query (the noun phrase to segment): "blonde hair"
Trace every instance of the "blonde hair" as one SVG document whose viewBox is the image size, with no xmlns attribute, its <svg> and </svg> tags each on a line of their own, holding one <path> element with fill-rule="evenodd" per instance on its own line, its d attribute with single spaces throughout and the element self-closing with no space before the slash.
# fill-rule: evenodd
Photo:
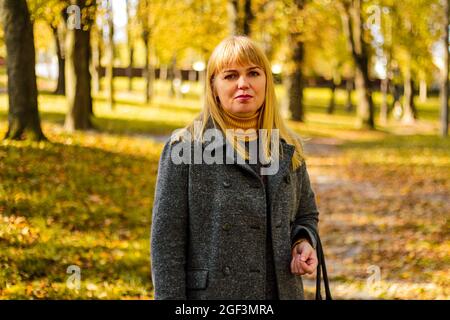
<svg viewBox="0 0 450 320">
<path fill-rule="evenodd" d="M 215 127 L 217 125 L 224 134 L 226 131 L 226 126 L 222 114 L 222 109 L 216 98 L 214 87 L 214 77 L 224 69 L 234 64 L 241 66 L 253 64 L 261 68 L 265 73 L 266 77 L 265 100 L 260 110 L 260 114 L 258 122 L 258 129 L 266 129 L 265 133 L 262 137 L 262 145 L 264 150 L 265 158 L 268 159 L 278 156 L 280 150 L 270 150 L 271 143 L 270 139 L 273 129 L 279 129 L 279 137 L 295 147 L 294 154 L 292 158 L 292 166 L 294 170 L 301 166 L 301 163 L 304 157 L 303 152 L 302 142 L 299 136 L 290 129 L 287 126 L 281 115 L 276 99 L 273 75 L 272 75 L 270 63 L 263 51 L 256 43 L 247 37 L 243 36 L 231 36 L 223 40 L 214 50 L 208 62 L 206 73 L 205 94 L 206 94 L 202 112 L 184 129 L 188 130 L 193 138 L 203 142 L 203 134 L 206 129 L 209 118 L 212 118 Z M 246 154 L 241 145 L 233 140 L 232 145 L 237 152 L 247 158 Z M 194 121 L 201 121 L 201 130 L 194 130 Z M 193 135 L 197 132 L 197 136 Z"/>
</svg>

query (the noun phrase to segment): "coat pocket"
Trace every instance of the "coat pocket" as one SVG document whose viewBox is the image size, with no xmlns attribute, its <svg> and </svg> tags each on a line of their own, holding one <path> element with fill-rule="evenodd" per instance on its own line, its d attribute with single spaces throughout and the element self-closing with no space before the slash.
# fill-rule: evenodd
<svg viewBox="0 0 450 320">
<path fill-rule="evenodd" d="M 194 270 L 188 270 L 187 273 L 187 289 L 205 289 L 207 288 L 208 280 L 208 270 L 202 269 L 196 269 Z"/>
</svg>

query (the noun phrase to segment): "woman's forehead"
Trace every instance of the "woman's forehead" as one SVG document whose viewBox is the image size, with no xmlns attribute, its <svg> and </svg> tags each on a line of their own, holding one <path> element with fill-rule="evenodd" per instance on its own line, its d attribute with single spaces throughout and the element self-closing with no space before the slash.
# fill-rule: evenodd
<svg viewBox="0 0 450 320">
<path fill-rule="evenodd" d="M 220 66 L 218 66 L 217 71 L 217 73 L 227 72 L 234 71 L 244 71 L 252 69 L 259 69 L 263 70 L 263 68 L 262 67 L 251 62 L 246 63 L 242 63 L 233 62 Z"/>
</svg>

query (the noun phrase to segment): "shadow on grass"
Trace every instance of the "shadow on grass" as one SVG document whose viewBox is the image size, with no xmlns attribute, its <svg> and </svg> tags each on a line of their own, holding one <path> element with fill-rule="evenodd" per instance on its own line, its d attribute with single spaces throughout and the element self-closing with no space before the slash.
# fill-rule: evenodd
<svg viewBox="0 0 450 320">
<path fill-rule="evenodd" d="M 68 266 L 75 265 L 79 267 L 85 282 L 97 283 L 108 282 L 112 284 L 120 281 L 131 286 L 145 286 L 149 294 L 152 286 L 150 267 L 150 258 L 149 254 L 142 254 L 138 257 L 135 256 L 136 250 L 131 246 L 125 249 L 118 250 L 118 249 L 113 250 L 109 247 L 99 245 L 95 246 L 87 244 L 80 246 L 64 245 L 56 244 L 47 249 L 43 244 L 41 252 L 26 252 L 26 254 L 15 260 L 15 265 L 25 279 L 22 280 L 32 281 L 49 279 L 52 282 L 58 282 L 63 283 L 67 280 L 68 276 L 66 272 Z"/>
<path fill-rule="evenodd" d="M 145 108 L 150 108 L 151 106 L 144 101 L 115 98 L 115 100 L 116 108 L 121 107 L 118 105 L 124 105 L 136 107 Z M 97 95 L 96 97 L 95 95 L 95 102 L 106 103 L 104 104 L 108 103 L 108 98 L 105 96 L 101 96 Z"/>
<path fill-rule="evenodd" d="M 2 213 L 8 215 L 18 215 L 30 218 L 41 217 L 46 218 L 51 217 L 53 222 L 58 223 L 64 228 L 71 231 L 84 231 L 102 229 L 107 224 L 109 230 L 115 231 L 124 228 L 140 227 L 143 221 L 149 223 L 149 204 L 154 190 L 155 176 L 149 173 L 156 173 L 159 158 L 149 159 L 126 154 L 108 152 L 101 149 L 55 143 L 45 143 L 45 148 L 37 147 L 7 145 L 2 147 L 2 168 L 0 175 L 4 192 L 0 200 L 3 206 Z M 144 201 L 146 208 L 139 207 Z M 17 198 L 16 194 L 24 195 Z"/>
<path fill-rule="evenodd" d="M 115 282 L 119 278 L 124 284 L 133 281 L 139 284 L 135 289 L 117 287 L 117 299 L 121 295 L 136 294 L 144 286 L 150 290 L 151 286 L 148 245 L 151 221 L 151 212 L 158 161 L 158 157 L 146 158 L 127 154 L 115 153 L 95 148 L 55 143 L 32 144 L 25 142 L 16 142 L 0 146 L 0 179 L 2 186 L 0 196 L 0 216 L 11 218 L 5 227 L 0 227 L 0 260 L 9 264 L 8 273 L 0 272 L 0 285 L 14 282 L 27 283 L 44 278 L 57 282 L 67 278 L 66 269 L 69 264 L 79 264 L 84 271 L 83 276 L 92 282 L 101 281 Z M 48 295 L 63 298 L 56 291 Z"/>
</svg>

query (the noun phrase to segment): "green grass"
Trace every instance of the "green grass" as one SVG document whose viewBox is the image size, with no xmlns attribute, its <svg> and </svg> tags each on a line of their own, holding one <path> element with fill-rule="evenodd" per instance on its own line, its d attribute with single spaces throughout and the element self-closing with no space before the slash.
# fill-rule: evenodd
<svg viewBox="0 0 450 320">
<path fill-rule="evenodd" d="M 162 139 L 175 129 L 183 126 L 193 119 L 200 109 L 200 86 L 193 84 L 192 91 L 183 98 L 170 98 L 168 82 L 156 82 L 156 96 L 150 104 L 144 103 L 143 80 L 135 79 L 133 92 L 127 92 L 127 79 L 117 78 L 116 110 L 109 110 L 104 91 L 95 96 L 94 105 L 96 131 L 67 133 L 62 128 L 66 111 L 65 98 L 42 92 L 38 98 L 43 130 L 51 142 L 38 143 L 2 141 L 0 148 L 0 299 L 54 298 L 59 299 L 123 299 L 128 298 L 151 299 L 153 295 L 150 271 L 149 243 L 154 187 Z M 417 176 L 418 188 L 443 188 L 449 185 L 449 139 L 437 138 L 439 113 L 437 100 L 433 98 L 418 108 L 423 117 L 415 127 L 405 126 L 391 119 L 386 126 L 379 126 L 377 131 L 358 130 L 355 126 L 355 115 L 344 112 L 345 92 L 338 91 L 336 115 L 329 115 L 325 112 L 329 95 L 329 90 L 308 88 L 305 92 L 307 122 L 303 124 L 289 122 L 291 127 L 305 137 L 322 137 L 340 140 L 341 158 L 336 157 L 335 169 L 347 172 L 353 168 L 355 173 L 346 175 L 357 181 L 374 180 L 381 175 L 385 184 L 393 174 Z M 432 237 L 426 240 L 432 250 L 429 258 L 421 257 L 416 267 L 431 268 L 442 249 Z M 71 264 L 81 267 L 81 290 L 70 289 L 65 285 L 70 275 L 66 271 Z M 399 237 L 407 236 L 411 231 L 435 235 L 426 222 L 412 220 L 412 229 L 398 229 Z M 0 136 L 7 130 L 7 95 L 0 93 Z M 448 274 L 439 266 L 424 275 L 426 281 L 433 281 L 441 286 Z M 310 161 L 311 167 L 323 172 L 330 169 L 323 158 L 313 156 Z M 412 268 L 395 275 L 394 280 L 404 277 L 414 282 L 420 273 L 419 269 Z M 343 285 L 355 279 L 354 275 L 335 272 L 333 276 L 337 284 Z M 327 207 L 324 199 L 332 193 L 320 193 L 320 203 L 325 212 L 336 212 L 339 221 L 339 209 Z M 39 87 L 46 92 L 52 91 L 54 83 L 39 78 Z M 360 268 L 371 261 L 367 259 L 354 262 L 349 267 Z M 417 199 L 410 203 L 414 210 L 423 210 Z M 326 239 L 326 244 L 340 246 L 342 237 L 331 243 Z M 412 236 L 411 251 L 418 246 L 416 238 Z M 276 87 L 280 97 L 285 93 L 283 87 Z M 360 210 L 370 210 L 364 207 L 366 199 L 362 199 Z M 355 226 L 344 237 L 360 229 Z M 367 248 L 376 248 L 372 242 L 367 242 Z M 342 261 L 337 257 L 332 262 L 339 265 Z M 437 215 L 442 206 L 432 208 Z M 376 216 L 378 208 L 366 216 Z M 395 191 L 402 181 L 392 185 Z M 385 291 L 379 297 L 391 297 Z M 375 102 L 379 104 L 379 95 L 375 94 Z M 367 218 L 368 226 L 375 220 Z M 415 184 L 408 183 L 409 191 Z M 6 81 L 0 76 L 0 85 Z M 397 258 L 402 258 L 400 249 Z M 405 208 L 401 213 L 409 214 Z M 343 199 L 340 193 L 336 199 Z"/>
</svg>

